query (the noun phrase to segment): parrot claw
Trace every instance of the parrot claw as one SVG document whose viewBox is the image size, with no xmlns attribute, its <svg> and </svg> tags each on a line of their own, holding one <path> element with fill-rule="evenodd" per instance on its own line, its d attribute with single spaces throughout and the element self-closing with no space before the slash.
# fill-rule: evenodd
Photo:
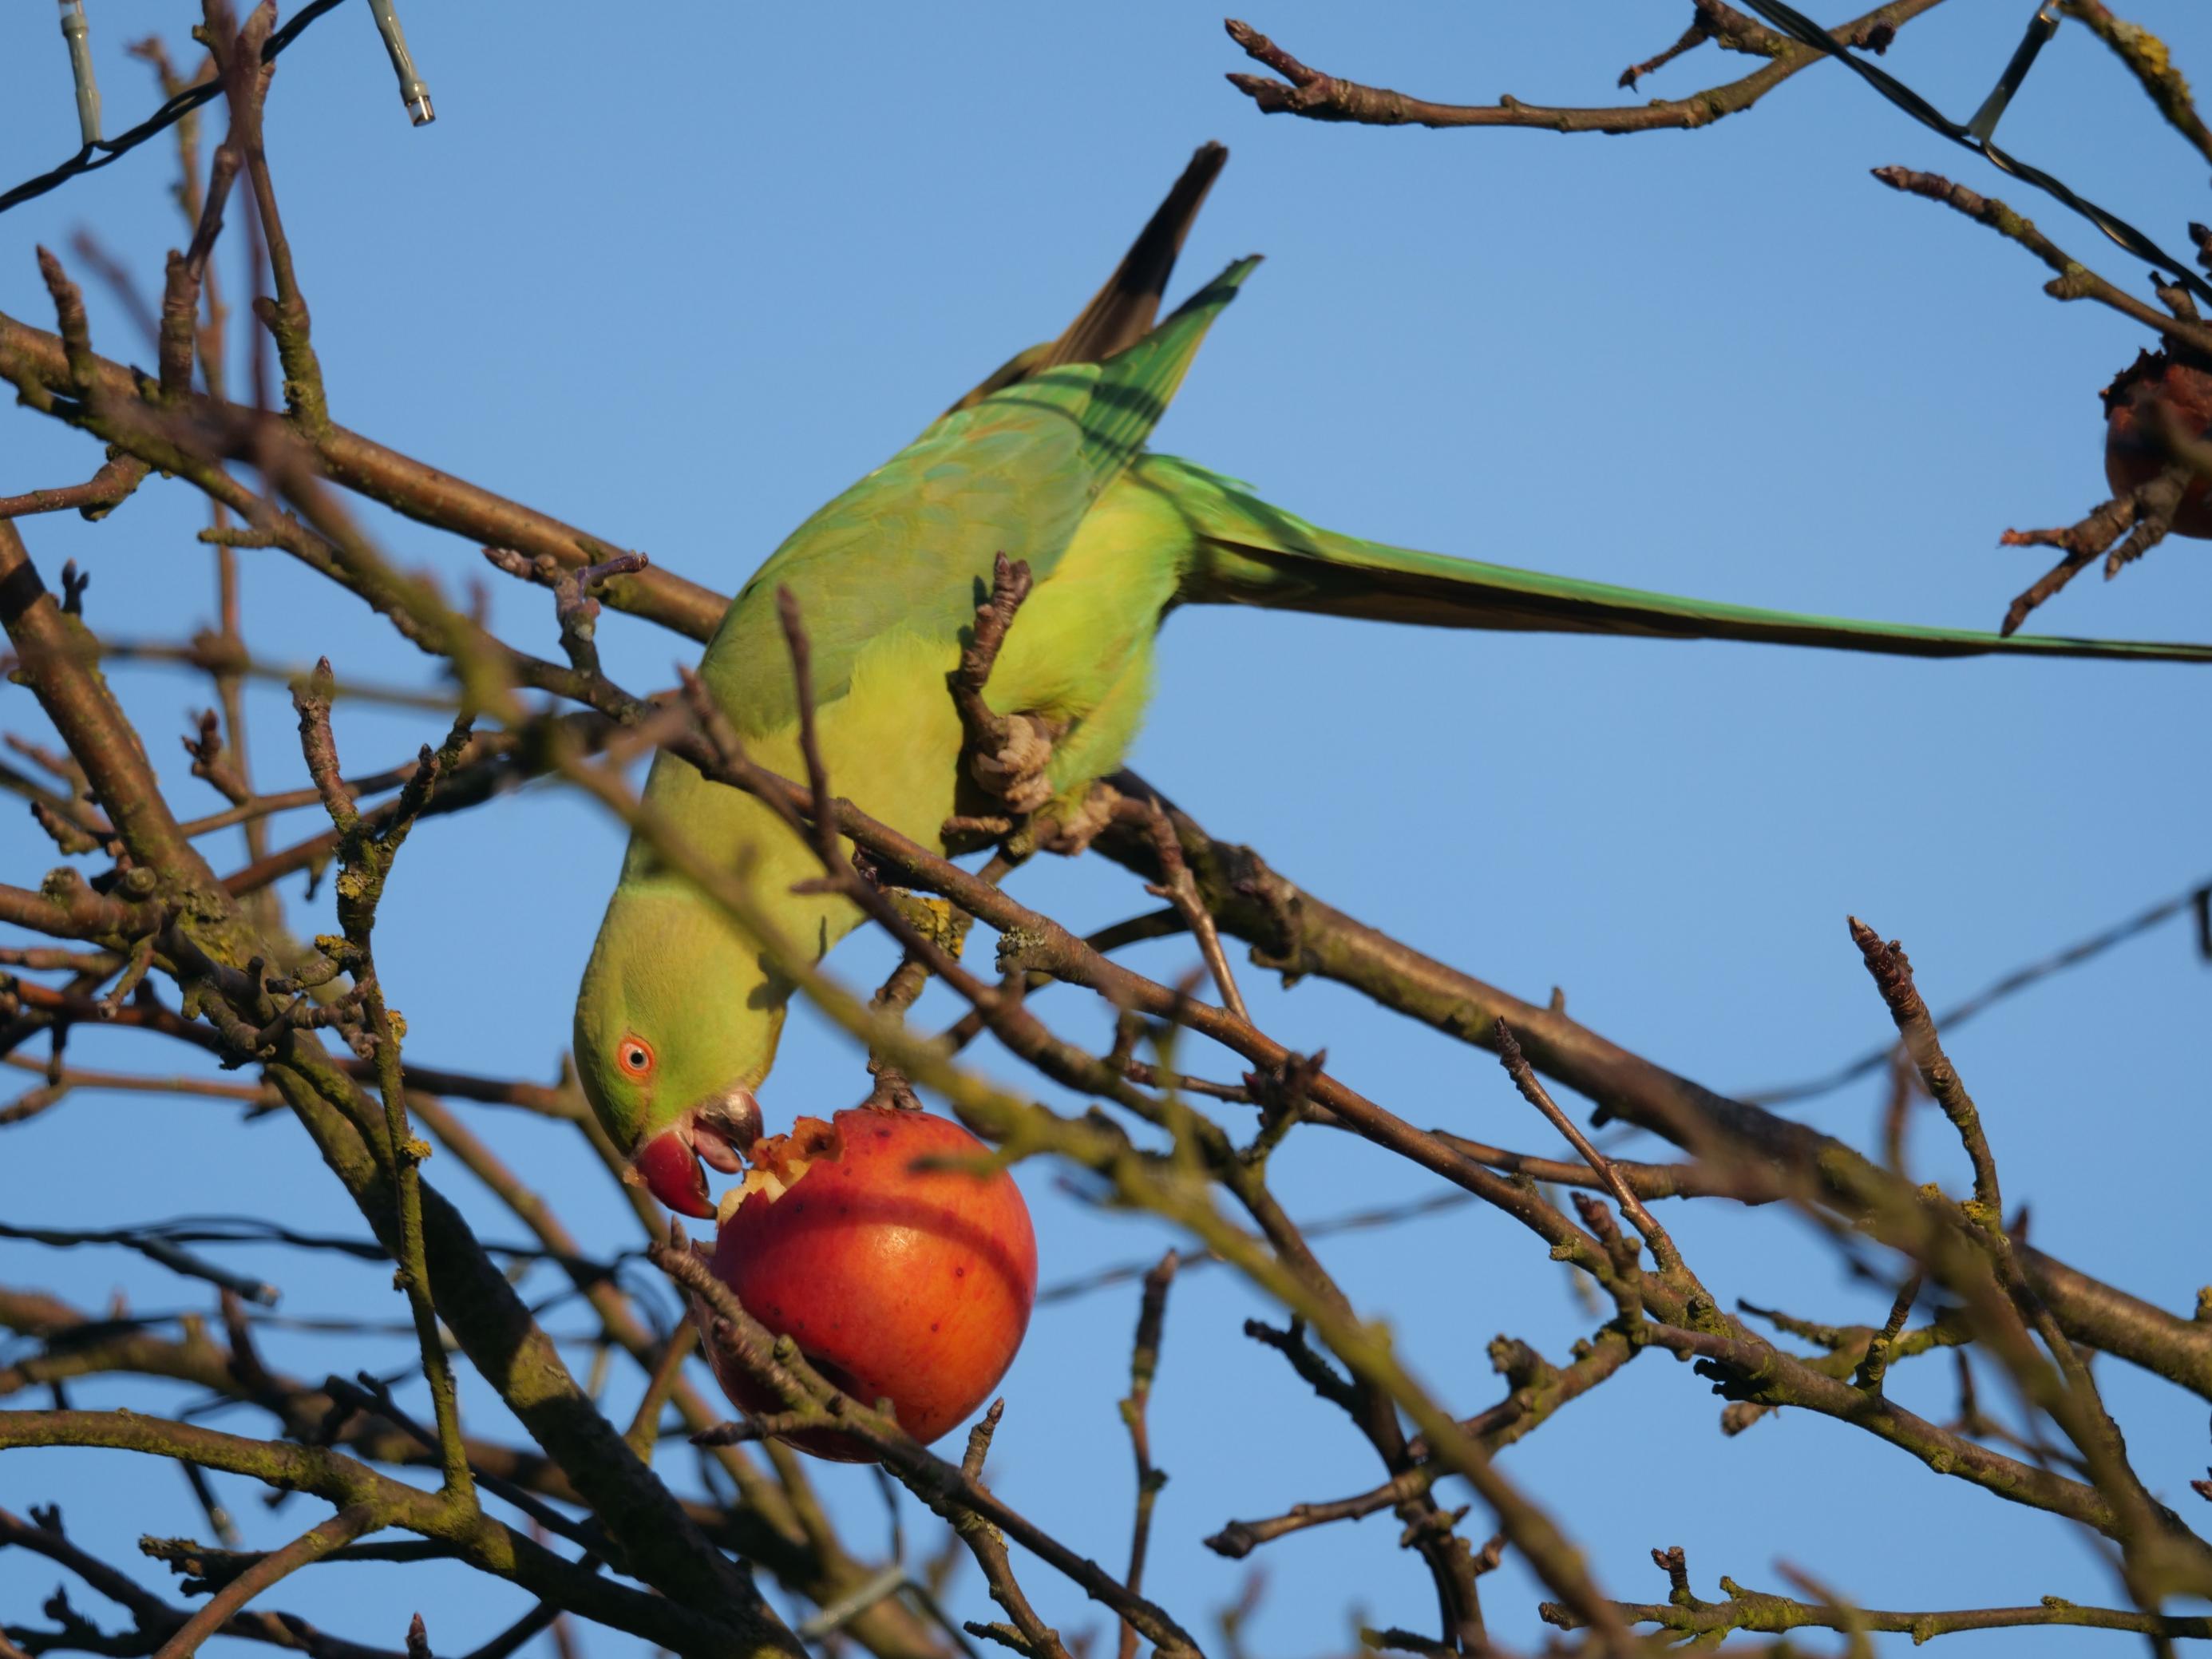
<svg viewBox="0 0 2212 1659">
<path fill-rule="evenodd" d="M 1054 791 L 1047 775 L 1053 756 L 1053 729 L 1046 721 L 1034 715 L 1015 715 L 1003 720 L 995 748 L 975 748 L 971 753 L 969 769 L 977 784 L 1014 814 L 1025 816 L 1039 810 L 1051 801 Z"/>
<path fill-rule="evenodd" d="M 1087 850 L 1097 836 L 1112 822 L 1116 804 L 1125 798 L 1105 782 L 1092 782 L 1078 802 L 1064 807 L 1038 842 L 1043 851 L 1066 857 L 1077 856 Z"/>
<path fill-rule="evenodd" d="M 963 731 L 968 772 L 982 791 L 1018 821 L 1049 805 L 1054 793 L 1048 775 L 1055 742 L 1066 727 L 1035 714 L 1000 714 L 987 702 L 984 693 L 1015 617 L 1034 584 L 1028 563 L 1009 559 L 1002 550 L 995 557 L 990 595 L 975 611 L 972 635 L 948 681 Z"/>
</svg>

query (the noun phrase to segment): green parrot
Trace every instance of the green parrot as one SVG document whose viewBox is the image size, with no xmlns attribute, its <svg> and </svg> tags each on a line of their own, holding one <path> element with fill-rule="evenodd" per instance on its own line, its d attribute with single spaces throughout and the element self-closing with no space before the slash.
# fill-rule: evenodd
<svg viewBox="0 0 2212 1659">
<path fill-rule="evenodd" d="M 1060 341 L 1016 357 L 893 457 L 814 514 L 774 552 L 732 602 L 700 662 L 700 677 L 760 765 L 802 777 L 795 687 L 776 608 L 780 587 L 795 595 L 811 640 L 821 753 L 838 793 L 919 843 L 943 847 L 942 826 L 981 785 L 1014 811 L 1048 810 L 1075 821 L 1092 782 L 1118 767 L 1146 708 L 1155 636 L 1170 611 L 1187 603 L 1243 604 L 1434 626 L 1758 641 L 1905 655 L 2014 654 L 2209 661 L 2212 647 L 2019 636 L 1820 618 L 1655 594 L 1361 541 L 1316 528 L 1231 478 L 1145 448 L 1205 336 L 1259 262 L 1240 259 L 1154 328 L 1158 295 L 1188 223 L 1226 152 L 1200 151 L 1116 274 Z M 634 837 L 581 983 L 573 1034 L 580 1080 L 601 1123 L 642 1183 L 673 1211 L 714 1215 L 702 1164 L 732 1174 L 763 1123 L 755 1092 L 772 1066 L 791 988 L 739 929 Z M 784 934 L 824 953 L 861 918 L 845 899 L 789 890 L 816 871 L 812 853 L 763 805 L 664 752 L 653 763 L 645 795 L 669 823 L 719 859 L 743 859 Z M 1001 554 L 1028 562 L 1034 580 L 991 670 L 987 699 L 1022 741 L 963 762 L 963 729 L 947 685 Z"/>
</svg>

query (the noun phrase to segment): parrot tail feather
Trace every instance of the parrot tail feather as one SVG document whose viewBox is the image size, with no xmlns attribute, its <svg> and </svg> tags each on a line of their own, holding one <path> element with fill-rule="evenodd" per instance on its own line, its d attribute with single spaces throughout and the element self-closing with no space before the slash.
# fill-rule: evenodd
<svg viewBox="0 0 2212 1659">
<path fill-rule="evenodd" d="M 1735 640 L 1928 659 L 1997 654 L 2212 663 L 2212 645 L 2020 635 L 1820 617 L 1670 595 L 1383 545 L 1325 532 L 1261 501 L 1240 484 L 1172 458 L 1147 455 L 1134 470 L 1134 480 L 1171 498 L 1192 538 L 1178 596 L 1183 602 L 1237 604 L 1438 627 L 1593 633 L 1659 638 Z"/>
<path fill-rule="evenodd" d="M 1108 279 L 1056 340 L 1024 349 L 968 392 L 946 411 L 947 415 L 974 405 L 994 392 L 1055 367 L 1099 362 L 1138 343 L 1153 328 L 1161 300 L 1188 234 L 1229 155 L 1225 146 L 1210 141 L 1200 147 Z"/>
</svg>

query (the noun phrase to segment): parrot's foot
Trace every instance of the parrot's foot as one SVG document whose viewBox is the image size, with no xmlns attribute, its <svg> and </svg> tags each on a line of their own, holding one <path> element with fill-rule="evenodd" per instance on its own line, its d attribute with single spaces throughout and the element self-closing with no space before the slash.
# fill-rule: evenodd
<svg viewBox="0 0 2212 1659">
<path fill-rule="evenodd" d="M 1017 817 L 1027 817 L 1050 802 L 1053 790 L 1046 775 L 1052 758 L 1053 744 L 1062 728 L 1036 714 L 1003 714 L 992 708 L 983 696 L 1006 636 L 1033 584 L 1028 565 L 1000 553 L 996 556 L 991 594 L 976 610 L 970 639 L 948 682 L 962 726 L 968 773 L 988 797 Z"/>
<path fill-rule="evenodd" d="M 1117 806 L 1125 798 L 1105 782 L 1092 782 L 1078 799 L 1063 803 L 1052 818 L 1046 821 L 1038 844 L 1042 850 L 1064 856 L 1076 856 L 1086 851 L 1097 836 L 1114 821 Z"/>
<path fill-rule="evenodd" d="M 968 767 L 976 784 L 1012 813 L 1025 816 L 1036 811 L 1052 800 L 1053 790 L 1046 774 L 1052 760 L 1054 728 L 1039 716 L 1019 714 L 995 719 L 994 743 L 972 747 Z"/>
<path fill-rule="evenodd" d="M 1005 842 L 1019 828 L 1019 821 L 1006 815 L 956 815 L 945 818 L 940 828 L 940 837 L 948 854 L 954 854 L 976 850 Z"/>
</svg>

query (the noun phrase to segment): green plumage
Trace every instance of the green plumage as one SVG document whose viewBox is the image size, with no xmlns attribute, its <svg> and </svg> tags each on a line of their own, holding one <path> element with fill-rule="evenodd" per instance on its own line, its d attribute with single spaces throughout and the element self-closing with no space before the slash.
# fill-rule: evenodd
<svg viewBox="0 0 2212 1659">
<path fill-rule="evenodd" d="M 1241 261 L 1146 338 L 1105 363 L 1053 367 L 940 420 L 900 454 L 817 511 L 775 551 L 742 589 L 708 647 L 700 671 L 744 734 L 765 735 L 795 720 L 793 680 L 774 601 L 778 587 L 787 587 L 800 600 L 813 650 L 817 696 L 825 704 L 845 694 L 854 662 L 868 645 L 898 629 L 950 642 L 971 623 L 1000 551 L 1027 561 L 1037 582 L 1048 582 L 1098 497 L 1115 483 L 1172 398 L 1204 333 L 1257 261 Z"/>
<path fill-rule="evenodd" d="M 1000 713 L 1036 714 L 1058 732 L 1048 780 L 1064 802 L 1116 766 L 1144 712 L 1155 633 L 1180 603 L 1245 604 L 1428 625 L 1761 641 L 1909 655 L 2030 654 L 2212 661 L 2212 648 L 1991 635 L 1804 617 L 1654 594 L 1384 546 L 1321 531 L 1227 478 L 1143 448 L 1208 330 L 1257 263 L 1240 260 L 1157 328 L 1100 363 L 1055 361 L 1022 377 L 1021 360 L 807 520 L 770 557 L 736 598 L 700 665 L 703 679 L 763 765 L 800 776 L 793 674 L 775 611 L 779 587 L 796 597 L 812 644 L 823 755 L 837 792 L 912 838 L 936 846 L 961 777 L 962 735 L 946 684 L 1000 552 L 1028 562 L 1036 580 L 994 669 L 987 695 Z M 576 1055 L 587 1092 L 617 1146 L 631 1150 L 716 1094 L 757 1085 L 771 1065 L 787 994 L 750 943 L 638 844 L 627 860 L 578 1000 Z M 648 780 L 647 799 L 711 857 L 749 860 L 757 890 L 789 936 L 825 951 L 857 919 L 843 902 L 787 891 L 810 872 L 811 854 L 762 806 L 663 756 Z M 654 1056 L 653 1075 L 641 1081 L 618 1064 L 622 1045 L 638 1038 Z M 1093 333 L 1112 332 L 1095 316 L 1112 289 L 1085 313 Z"/>
</svg>

